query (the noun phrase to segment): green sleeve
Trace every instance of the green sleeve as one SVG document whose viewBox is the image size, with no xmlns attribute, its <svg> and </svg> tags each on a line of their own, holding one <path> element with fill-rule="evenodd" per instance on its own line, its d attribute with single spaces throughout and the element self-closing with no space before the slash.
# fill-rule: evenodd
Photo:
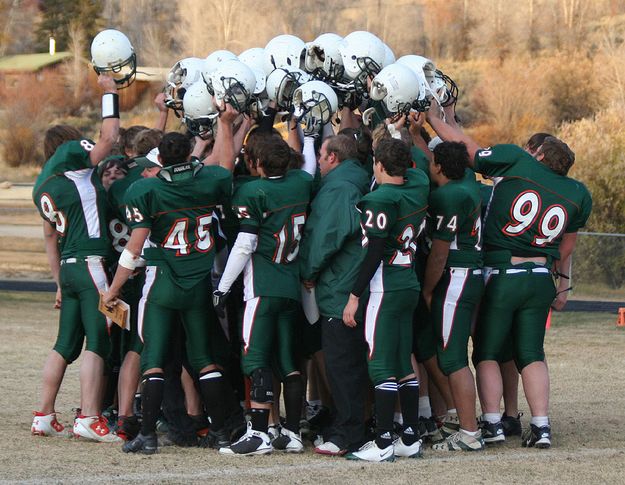
<svg viewBox="0 0 625 485">
<path fill-rule="evenodd" d="M 126 222 L 133 230 L 136 228 L 151 228 L 153 222 L 152 215 L 153 215 L 150 192 L 142 189 L 144 184 L 139 184 L 144 181 L 138 181 L 139 183 L 135 183 L 128 188 L 125 199 L 125 218 Z"/>
<path fill-rule="evenodd" d="M 459 218 L 459 208 L 449 193 L 445 194 L 443 190 L 438 189 L 431 192 L 429 200 L 429 211 L 432 221 L 432 228 L 431 239 L 436 239 L 449 242 L 453 241 L 457 234 Z"/>
<path fill-rule="evenodd" d="M 367 237 L 380 238 L 386 239 L 389 235 L 390 228 L 394 225 L 397 217 L 397 208 L 394 202 L 378 196 L 380 191 L 375 191 L 368 194 L 359 202 L 358 206 L 361 211 L 361 222 Z"/>
<path fill-rule="evenodd" d="M 592 209 L 592 199 L 590 194 L 584 186 L 585 194 L 581 203 L 580 209 L 577 213 L 575 217 L 570 222 L 566 229 L 565 233 L 572 233 L 576 232 L 580 229 L 586 225 Z"/>
<path fill-rule="evenodd" d="M 415 167 L 416 168 L 422 171 L 429 177 L 429 160 L 424 153 L 419 147 L 413 145 L 411 148 L 411 157 Z"/>
<path fill-rule="evenodd" d="M 93 141 L 86 139 L 68 141 L 60 146 L 48 163 L 53 162 L 49 168 L 53 173 L 60 174 L 70 171 L 75 171 L 93 167 L 89 155 L 95 144 Z"/>
<path fill-rule="evenodd" d="M 237 215 L 241 225 L 251 226 L 257 228 L 261 225 L 263 218 L 262 192 L 256 189 L 257 184 L 253 181 L 240 187 L 235 193 L 233 197 L 233 209 Z"/>
<path fill-rule="evenodd" d="M 478 150 L 475 155 L 474 162 L 475 171 L 491 176 L 502 176 L 506 174 L 509 169 L 513 166 L 529 157 L 534 162 L 534 158 L 518 146 L 510 144 L 502 144 L 487 148 Z"/>
</svg>

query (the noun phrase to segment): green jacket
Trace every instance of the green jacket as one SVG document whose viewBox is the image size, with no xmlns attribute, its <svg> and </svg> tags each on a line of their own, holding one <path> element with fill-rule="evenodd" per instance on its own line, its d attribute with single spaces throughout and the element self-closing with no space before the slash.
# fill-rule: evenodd
<svg viewBox="0 0 625 485">
<path fill-rule="evenodd" d="M 302 280 L 316 280 L 316 297 L 320 314 L 327 317 L 342 318 L 343 310 L 358 273 L 364 252 L 362 248 L 362 233 L 360 225 L 360 217 L 356 205 L 368 190 L 369 180 L 366 172 L 358 161 L 351 159 L 344 161 L 322 178 L 320 188 L 311 205 L 311 212 L 307 221 L 300 251 L 300 276 Z"/>
</svg>

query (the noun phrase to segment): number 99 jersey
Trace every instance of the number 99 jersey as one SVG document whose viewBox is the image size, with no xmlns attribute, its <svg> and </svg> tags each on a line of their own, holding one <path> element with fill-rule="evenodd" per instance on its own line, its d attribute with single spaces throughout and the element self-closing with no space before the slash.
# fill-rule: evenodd
<svg viewBox="0 0 625 485">
<path fill-rule="evenodd" d="M 497 145 L 493 147 L 478 151 L 475 156 L 475 170 L 489 176 L 502 178 L 495 186 L 486 215 L 484 242 L 484 251 L 509 250 L 513 256 L 529 257 L 534 256 L 543 256 L 559 259 L 559 245 L 563 234 L 576 232 L 585 225 L 590 214 L 592 203 L 591 197 L 586 187 L 582 183 L 568 177 L 557 174 L 516 145 Z M 485 263 L 491 266 L 488 255 Z"/>
<path fill-rule="evenodd" d="M 409 169 L 406 173 L 404 185 L 383 184 L 362 198 L 358 205 L 361 215 L 361 223 L 363 230 L 363 246 L 367 246 L 369 238 L 385 239 L 385 244 L 382 263 L 374 275 L 370 283 L 370 292 L 384 292 L 409 289 L 419 290 L 420 286 L 414 269 L 414 259 L 417 237 L 422 229 L 426 213 L 429 190 L 429 179 L 423 171 L 416 169 Z"/>
<path fill-rule="evenodd" d="M 244 270 L 244 301 L 260 296 L 284 297 L 300 301 L 299 265 L 295 263 L 299 250 L 299 244 L 305 223 L 312 190 L 313 178 L 303 170 L 295 169 L 287 172 L 284 176 L 258 179 L 242 185 L 235 193 L 233 199 L 234 210 L 238 215 L 242 231 L 258 233 L 257 247 Z"/>
</svg>

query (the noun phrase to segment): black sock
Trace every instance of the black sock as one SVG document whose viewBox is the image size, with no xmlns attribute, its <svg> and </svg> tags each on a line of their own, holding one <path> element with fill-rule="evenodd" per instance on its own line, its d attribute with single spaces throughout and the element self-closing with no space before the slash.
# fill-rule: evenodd
<svg viewBox="0 0 625 485">
<path fill-rule="evenodd" d="M 419 439 L 418 422 L 419 388 L 419 383 L 415 378 L 399 383 L 398 388 L 400 400 L 400 405 L 403 418 L 403 426 L 402 441 L 409 446 L 416 442 Z"/>
<path fill-rule="evenodd" d="M 212 431 L 218 431 L 223 428 L 225 419 L 225 411 L 223 399 L 223 390 L 226 383 L 220 371 L 215 370 L 206 372 L 200 374 L 199 381 L 200 392 L 202 397 L 203 402 L 210 419 L 210 426 Z"/>
<path fill-rule="evenodd" d="M 388 447 L 392 444 L 392 436 L 394 412 L 397 399 L 397 385 L 396 381 L 386 380 L 375 386 L 375 403 L 376 425 L 376 444 L 381 449 Z"/>
<path fill-rule="evenodd" d="M 143 417 L 142 416 L 141 435 L 148 435 L 156 432 L 156 423 L 160 414 L 160 410 L 163 398 L 164 376 L 162 373 L 156 373 L 145 375 L 143 379 L 141 397 Z"/>
<path fill-rule="evenodd" d="M 300 422 L 304 393 L 304 387 L 301 375 L 297 374 L 288 376 L 284 379 L 284 395 L 283 397 L 285 405 L 286 420 L 285 427 L 295 433 L 299 433 L 299 422 Z"/>
<path fill-rule="evenodd" d="M 251 417 L 252 429 L 265 433 L 269 432 L 268 431 L 269 409 L 253 408 L 251 410 Z"/>
</svg>

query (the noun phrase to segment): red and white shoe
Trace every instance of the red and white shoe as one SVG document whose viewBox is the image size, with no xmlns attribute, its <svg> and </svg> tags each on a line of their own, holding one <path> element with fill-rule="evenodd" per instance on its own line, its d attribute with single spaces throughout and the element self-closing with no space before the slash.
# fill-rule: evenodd
<svg viewBox="0 0 625 485">
<path fill-rule="evenodd" d="M 44 414 L 36 411 L 32 413 L 34 417 L 31 428 L 32 435 L 41 436 L 66 437 L 70 437 L 71 433 L 60 423 L 56 420 L 56 413 Z"/>
<path fill-rule="evenodd" d="M 75 436 L 101 442 L 122 442 L 123 440 L 108 428 L 107 419 L 102 416 L 79 416 L 74 420 L 73 432 Z"/>
</svg>

